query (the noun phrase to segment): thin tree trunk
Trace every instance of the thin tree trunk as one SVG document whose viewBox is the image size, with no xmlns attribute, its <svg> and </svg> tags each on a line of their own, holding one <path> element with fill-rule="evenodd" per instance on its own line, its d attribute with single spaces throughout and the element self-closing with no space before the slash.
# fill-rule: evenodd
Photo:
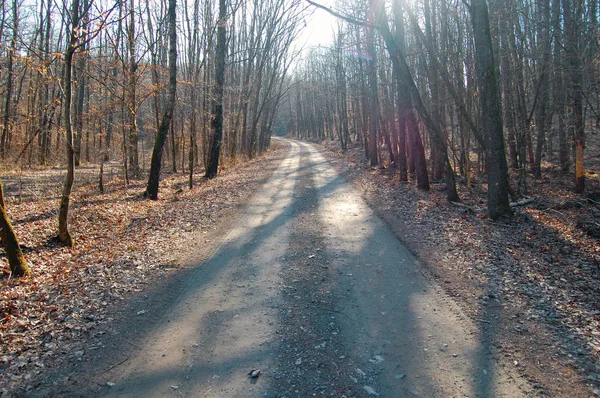
<svg viewBox="0 0 600 398">
<path fill-rule="evenodd" d="M 585 144 L 584 140 L 585 136 L 583 115 L 582 82 L 583 68 L 579 52 L 580 50 L 580 14 L 582 10 L 582 5 L 581 0 L 563 0 L 564 19 L 565 27 L 565 47 L 568 66 L 568 75 L 570 78 L 570 85 L 569 94 L 571 101 L 570 106 L 572 110 L 571 115 L 574 142 L 575 144 L 575 193 L 581 193 L 585 192 L 584 151 Z"/>
<path fill-rule="evenodd" d="M 138 141 L 137 112 L 137 72 L 138 64 L 136 58 L 135 14 L 135 0 L 130 0 L 130 8 L 129 10 L 130 16 L 127 43 L 129 49 L 128 82 L 128 101 L 127 105 L 129 120 L 129 129 L 127 137 L 128 141 L 128 155 L 129 177 L 134 179 L 139 177 L 139 164 Z"/>
<path fill-rule="evenodd" d="M 64 82 L 64 114 L 63 114 L 66 137 L 65 143 L 67 163 L 67 172 L 64 183 L 60 203 L 58 221 L 59 240 L 66 246 L 70 247 L 74 247 L 74 241 L 68 229 L 68 215 L 71 192 L 74 180 L 74 142 L 71 113 L 72 101 L 72 81 L 73 55 L 76 50 L 79 37 L 79 25 L 80 19 L 79 10 L 80 0 L 73 0 L 71 12 L 71 28 L 64 60 L 65 71 Z"/>
<path fill-rule="evenodd" d="M 86 60 L 85 47 L 83 52 L 78 58 L 75 70 L 75 79 L 77 82 L 77 91 L 76 95 L 74 120 L 75 128 L 74 142 L 75 166 L 79 166 L 81 161 L 81 147 L 83 131 L 83 118 L 86 82 L 85 70 L 86 66 Z M 87 34 L 87 18 L 84 18 L 82 23 L 83 27 L 81 40 L 84 41 Z M 83 8 L 87 8 L 87 0 L 84 0 Z"/>
<path fill-rule="evenodd" d="M 14 59 L 16 52 L 16 45 L 18 33 L 18 1 L 13 0 L 13 30 L 10 47 L 8 51 L 7 80 L 6 85 L 6 94 L 2 130 L 2 134 L 0 138 L 0 154 L 3 160 L 4 159 L 10 130 L 10 120 L 14 73 Z"/>
<path fill-rule="evenodd" d="M 169 22 L 169 84 L 167 104 L 161 122 L 159 126 L 154 144 L 152 155 L 150 172 L 146 190 L 144 195 L 153 200 L 157 200 L 159 187 L 160 173 L 162 162 L 162 155 L 166 139 L 172 123 L 176 99 L 177 79 L 177 37 L 176 14 L 176 0 L 169 0 L 168 14 Z"/>
<path fill-rule="evenodd" d="M 535 178 L 541 178 L 541 164 L 542 154 L 546 139 L 546 131 L 549 124 L 547 118 L 547 112 L 549 100 L 549 81 L 547 71 L 550 65 L 551 46 L 550 35 L 550 0 L 542 0 L 538 2 L 539 12 L 542 14 L 541 21 L 538 26 L 538 36 L 540 40 L 541 55 L 540 70 L 541 75 L 539 82 L 539 105 L 537 109 L 536 120 L 536 124 L 538 132 L 535 154 L 535 159 L 532 171 Z"/>
</svg>

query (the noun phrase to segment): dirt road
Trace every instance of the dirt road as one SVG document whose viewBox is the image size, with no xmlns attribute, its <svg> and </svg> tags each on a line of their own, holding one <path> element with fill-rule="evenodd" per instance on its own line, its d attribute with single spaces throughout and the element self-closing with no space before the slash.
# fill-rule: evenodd
<svg viewBox="0 0 600 398">
<path fill-rule="evenodd" d="M 424 276 L 418 263 L 365 203 L 357 192 L 334 171 L 316 148 L 309 144 L 291 141 L 290 154 L 252 201 L 232 230 L 225 236 L 211 259 L 193 268 L 167 291 L 165 297 L 149 297 L 136 308 L 140 322 L 153 321 L 143 327 L 143 340 L 135 342 L 135 356 L 120 360 L 118 352 L 112 354 L 112 365 L 96 373 L 93 382 L 101 387 L 95 394 L 113 397 L 305 397 L 313 396 L 352 397 L 380 396 L 385 397 L 508 397 L 531 396 L 530 388 L 519 376 L 513 363 L 501 361 L 475 323 L 465 317 L 454 303 Z M 260 377 L 252 379 L 246 374 L 253 369 L 261 369 Z M 152 311 L 158 299 L 162 311 Z"/>
</svg>

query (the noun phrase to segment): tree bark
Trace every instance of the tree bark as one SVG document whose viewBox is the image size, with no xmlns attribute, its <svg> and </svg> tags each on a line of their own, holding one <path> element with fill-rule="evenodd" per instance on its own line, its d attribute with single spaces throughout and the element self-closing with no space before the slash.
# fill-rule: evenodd
<svg viewBox="0 0 600 398">
<path fill-rule="evenodd" d="M 374 37 L 374 28 L 367 28 L 368 30 L 366 37 L 368 49 L 369 59 L 366 60 L 366 69 L 368 85 L 369 88 L 368 95 L 369 112 L 367 116 L 369 121 L 369 133 L 367 137 L 368 145 L 367 151 L 371 166 L 376 166 L 378 163 L 378 123 L 379 107 L 377 82 L 376 65 L 375 67 L 376 59 Z"/>
<path fill-rule="evenodd" d="M 137 117 L 137 71 L 138 65 L 136 57 L 135 14 L 135 0 L 130 0 L 130 7 L 129 11 L 130 15 L 127 43 L 129 49 L 128 82 L 128 100 L 127 105 L 129 120 L 129 129 L 127 137 L 128 141 L 128 156 L 129 178 L 139 178 L 139 172 L 138 136 Z"/>
<path fill-rule="evenodd" d="M 16 277 L 26 276 L 31 273 L 21 249 L 9 218 L 7 214 L 4 199 L 2 182 L 0 180 L 0 237 L 2 241 L 9 264 L 11 276 Z"/>
<path fill-rule="evenodd" d="M 68 229 L 68 215 L 71 191 L 74 181 L 74 142 L 71 111 L 72 103 L 72 80 L 73 56 L 76 50 L 79 37 L 80 9 L 80 4 L 79 0 L 73 0 L 71 11 L 71 28 L 69 36 L 69 41 L 65 52 L 64 85 L 64 111 L 63 115 L 66 137 L 65 143 L 67 164 L 67 171 L 63 187 L 60 203 L 58 221 L 59 240 L 66 246 L 70 247 L 74 247 L 74 241 Z"/>
<path fill-rule="evenodd" d="M 487 139 L 487 155 L 488 195 L 488 216 L 494 220 L 510 215 L 508 174 L 504 141 L 501 109 L 491 37 L 487 4 L 486 0 L 472 0 L 470 9 L 475 45 L 475 53 L 483 131 Z"/>
<path fill-rule="evenodd" d="M 571 122 L 575 147 L 575 193 L 583 193 L 585 189 L 584 157 L 585 137 L 583 114 L 582 82 L 583 78 L 583 67 L 580 56 L 580 14 L 582 10 L 582 5 L 581 0 L 563 0 L 563 4 L 565 32 L 565 49 L 568 66 L 567 73 L 570 78 L 569 96 L 571 101 Z"/>
<path fill-rule="evenodd" d="M 144 195 L 152 200 L 157 200 L 159 187 L 160 173 L 162 162 L 162 156 L 165 142 L 172 123 L 173 115 L 175 106 L 177 83 L 177 37 L 176 14 L 176 0 L 169 0 L 168 12 L 169 24 L 169 81 L 168 98 L 161 122 L 159 126 L 154 144 L 151 161 L 151 167 L 146 190 Z"/>
<path fill-rule="evenodd" d="M 8 51 L 7 80 L 6 87 L 6 96 L 3 119 L 3 124 L 2 133 L 0 137 L 0 154 L 3 160 L 4 159 L 11 126 L 10 125 L 10 119 L 14 72 L 14 59 L 16 51 L 16 45 L 18 33 L 18 2 L 14 0 L 12 5 L 13 11 L 13 30 L 10 47 Z"/>
<path fill-rule="evenodd" d="M 79 55 L 75 69 L 75 79 L 77 82 L 77 91 L 75 95 L 75 103 L 74 122 L 75 126 L 74 145 L 75 167 L 80 166 L 81 158 L 81 145 L 83 133 L 83 121 L 84 105 L 86 85 L 86 61 L 87 55 L 84 47 L 84 52 Z M 84 17 L 82 23 L 83 27 L 81 40 L 85 42 L 87 33 L 87 17 Z M 87 4 L 88 0 L 84 0 L 83 7 L 87 9 Z"/>
<path fill-rule="evenodd" d="M 549 100 L 549 82 L 547 70 L 549 71 L 551 50 L 550 31 L 550 0 L 542 0 L 538 2 L 539 11 L 541 14 L 541 22 L 538 26 L 538 38 L 540 41 L 541 60 L 540 64 L 539 95 L 539 104 L 536 115 L 536 124 L 538 132 L 535 154 L 534 164 L 532 168 L 532 171 L 535 178 L 541 178 L 541 164 L 542 154 L 546 139 L 546 131 L 549 124 L 547 118 L 547 112 Z"/>
<path fill-rule="evenodd" d="M 226 45 L 226 0 L 219 0 L 219 19 L 217 31 L 216 60 L 216 66 L 215 83 L 213 95 L 213 110 L 211 128 L 212 126 L 213 134 L 211 141 L 211 148 L 209 156 L 210 157 L 205 175 L 209 180 L 217 176 L 223 131 L 223 103 L 225 62 L 225 58 L 227 50 Z M 255 137 L 253 132 L 251 139 Z M 251 146 L 251 153 L 254 151 Z"/>
</svg>

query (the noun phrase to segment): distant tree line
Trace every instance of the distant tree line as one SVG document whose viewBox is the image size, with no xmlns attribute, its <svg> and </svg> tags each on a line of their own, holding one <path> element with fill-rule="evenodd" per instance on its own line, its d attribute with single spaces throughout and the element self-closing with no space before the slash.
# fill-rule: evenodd
<svg viewBox="0 0 600 398">
<path fill-rule="evenodd" d="M 68 246 L 75 244 L 68 229 L 69 198 L 78 166 L 86 163 L 121 162 L 125 182 L 149 176 L 145 196 L 157 199 L 160 168 L 166 165 L 174 172 L 189 172 L 189 186 L 193 187 L 195 170 L 204 169 L 206 178 L 216 177 L 220 163 L 255 157 L 268 148 L 277 110 L 286 88 L 287 76 L 295 54 L 291 47 L 309 5 L 299 0 L 206 0 L 114 0 L 72 0 L 68 2 L 1 0 L 0 39 L 4 45 L 0 49 L 0 159 L 6 166 L 67 165 L 67 171 L 60 205 L 58 236 Z M 152 160 L 146 158 L 144 149 L 154 143 Z M 14 275 L 27 273 L 13 268 Z"/>
<path fill-rule="evenodd" d="M 360 143 L 371 165 L 396 168 L 402 181 L 414 180 L 421 189 L 428 190 L 432 181 L 446 180 L 448 199 L 457 200 L 455 173 L 470 187 L 474 174 L 486 176 L 488 184 L 488 214 L 495 219 L 510 214 L 509 196 L 527 195 L 527 179 L 542 177 L 544 159 L 556 162 L 565 173 L 573 172 L 576 193 L 585 190 L 584 156 L 586 119 L 590 130 L 600 122 L 600 93 L 598 83 L 598 2 L 583 0 L 493 0 L 447 0 L 341 1 L 330 12 L 339 17 L 333 45 L 315 49 L 299 63 L 284 111 L 292 118 L 289 128 L 299 139 L 338 139 L 344 151 L 352 142 Z M 514 170 L 515 180 L 509 185 L 508 168 Z"/>
</svg>

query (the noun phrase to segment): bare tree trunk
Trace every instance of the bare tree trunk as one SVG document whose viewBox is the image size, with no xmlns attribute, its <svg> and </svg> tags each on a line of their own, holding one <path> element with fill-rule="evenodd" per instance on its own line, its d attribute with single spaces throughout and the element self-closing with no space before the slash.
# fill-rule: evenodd
<svg viewBox="0 0 600 398">
<path fill-rule="evenodd" d="M 583 193 L 585 190 L 584 154 L 585 140 L 585 136 L 583 114 L 583 102 L 582 81 L 583 67 L 580 55 L 580 15 L 583 9 L 582 0 L 563 0 L 563 4 L 565 32 L 565 47 L 568 66 L 567 73 L 570 78 L 569 94 L 571 101 L 571 122 L 575 147 L 575 193 Z"/>
<path fill-rule="evenodd" d="M 18 21 L 19 17 L 18 12 L 18 0 L 13 0 L 12 8 L 13 20 L 13 30 L 10 45 L 8 52 L 7 78 L 6 87 L 6 94 L 2 130 L 2 134 L 0 138 L 0 154 L 3 160 L 4 159 L 11 127 L 10 124 L 11 106 L 14 75 L 14 59 L 16 51 L 16 45 L 18 33 Z"/>
<path fill-rule="evenodd" d="M 496 71 L 493 54 L 487 4 L 486 0 L 472 0 L 470 10 L 475 42 L 476 60 L 483 130 L 487 140 L 488 199 L 488 216 L 494 220 L 510 215 L 508 174 L 505 151 L 500 100 L 496 76 Z"/>
<path fill-rule="evenodd" d="M 84 50 L 78 58 L 75 70 L 75 79 L 77 82 L 77 91 L 76 95 L 74 121 L 75 126 L 74 143 L 75 166 L 79 166 L 81 161 L 81 147 L 83 131 L 83 118 L 86 83 L 86 61 L 87 55 L 84 47 Z M 83 25 L 81 41 L 85 43 L 88 29 L 87 24 L 87 16 L 84 16 L 82 24 Z M 88 4 L 88 0 L 84 0 L 83 5 L 84 9 L 86 9 Z"/>
<path fill-rule="evenodd" d="M 42 94 L 40 98 L 40 107 L 41 115 L 39 123 L 39 133 L 38 137 L 39 151 L 39 163 L 46 166 L 50 150 L 50 124 L 56 107 L 55 102 L 49 103 L 49 83 L 44 79 L 41 90 Z M 42 6 L 40 9 L 40 31 L 43 32 L 40 42 L 40 50 L 44 53 L 43 60 L 44 68 L 50 68 L 50 39 L 51 17 L 51 9 L 52 5 L 51 0 L 46 2 L 42 1 Z M 46 8 L 44 15 L 44 3 Z M 45 19 L 45 31 L 43 24 Z"/>
<path fill-rule="evenodd" d="M 138 135 L 137 118 L 137 103 L 136 98 L 137 94 L 137 72 L 138 64 L 136 58 L 136 53 L 135 49 L 136 45 L 135 26 L 135 0 L 130 0 L 130 17 L 127 42 L 129 49 L 128 82 L 128 101 L 127 106 L 129 118 L 128 145 L 129 159 L 128 163 L 129 169 L 129 178 L 139 178 L 139 173 Z"/>
<path fill-rule="evenodd" d="M 430 111 L 433 122 L 439 127 L 443 140 L 446 141 L 446 134 L 442 127 L 441 119 L 440 90 L 440 81 L 439 74 L 442 68 L 435 66 L 435 55 L 431 50 L 436 48 L 436 35 L 434 32 L 432 24 L 435 24 L 435 14 L 431 9 L 429 0 L 424 0 L 424 7 L 425 23 L 427 40 L 430 44 L 430 50 L 429 59 L 427 63 L 427 69 L 428 81 L 431 94 L 431 106 Z M 441 181 L 443 177 L 443 161 L 441 158 L 441 152 L 438 147 L 438 143 L 434 139 L 432 142 L 430 160 L 432 181 Z"/>
<path fill-rule="evenodd" d="M 459 197 L 456 188 L 455 174 L 449 161 L 447 150 L 447 145 L 443 138 L 439 126 L 435 124 L 423 102 L 418 89 L 412 76 L 402 49 L 394 40 L 390 31 L 389 26 L 383 15 L 382 10 L 380 10 L 379 21 L 379 26 L 389 54 L 395 67 L 398 68 L 399 76 L 407 86 L 407 92 L 427 129 L 432 139 L 436 141 L 444 164 L 444 170 L 446 182 L 446 194 L 448 201 L 459 201 Z M 410 139 L 417 139 L 420 143 L 420 136 L 415 136 Z M 414 119 L 414 114 L 409 116 L 409 120 Z M 419 148 L 418 159 L 421 156 L 419 147 Z M 424 168 L 425 176 L 428 171 Z M 427 179 L 427 188 L 429 187 L 429 183 Z M 413 123 L 411 120 L 409 127 Z M 425 161 L 423 152 L 423 161 Z"/>
<path fill-rule="evenodd" d="M 400 97 L 402 92 L 405 88 L 405 85 L 401 83 L 399 68 L 396 64 L 392 64 L 392 72 L 395 82 L 393 86 L 396 93 L 397 101 L 397 116 L 399 121 L 398 132 L 398 155 L 397 157 L 398 169 L 400 173 L 400 181 L 408 181 L 407 164 L 406 139 L 407 135 L 406 125 L 403 112 L 405 107 L 400 104 Z M 404 50 L 404 24 L 402 20 L 403 11 L 402 6 L 402 2 L 398 1 L 393 3 L 395 34 L 395 38 L 399 46 Z"/>
<path fill-rule="evenodd" d="M 0 237 L 2 241 L 9 264 L 12 277 L 18 277 L 30 275 L 30 270 L 20 247 L 15 233 L 6 211 L 4 199 L 2 182 L 0 180 Z"/>
<path fill-rule="evenodd" d="M 211 149 L 209 155 L 209 161 L 205 176 L 210 179 L 214 178 L 217 176 L 222 137 L 223 133 L 223 102 L 225 65 L 226 47 L 226 0 L 219 0 L 219 17 L 217 31 L 216 60 L 216 66 L 215 83 L 213 95 L 213 104 L 212 125 L 213 135 L 211 141 Z M 252 140 L 254 134 L 251 137 Z"/>
<path fill-rule="evenodd" d="M 65 246 L 74 247 L 74 241 L 68 229 L 68 215 L 71 192 L 74 180 L 74 142 L 71 113 L 72 101 L 72 80 L 73 58 L 74 53 L 77 47 L 79 37 L 80 9 L 80 4 L 79 0 L 72 0 L 71 21 L 69 40 L 65 53 L 64 62 L 65 69 L 64 70 L 64 115 L 63 113 L 66 137 L 65 143 L 67 163 L 67 172 L 64 183 L 60 203 L 58 221 L 59 239 Z"/>
<path fill-rule="evenodd" d="M 377 78 L 375 63 L 376 63 L 376 58 L 374 38 L 374 28 L 367 28 L 368 30 L 366 37 L 369 55 L 369 59 L 366 62 L 366 70 L 369 89 L 368 96 L 369 112 L 367 116 L 369 123 L 369 133 L 367 137 L 368 145 L 367 153 L 371 166 L 376 166 L 378 163 L 378 136 L 377 132 L 378 128 L 378 118 L 379 112 Z"/>
<path fill-rule="evenodd" d="M 144 195 L 153 200 L 157 200 L 160 176 L 160 171 L 162 163 L 162 155 L 165 142 L 172 123 L 176 99 L 177 79 L 177 37 L 176 14 L 176 0 L 169 0 L 168 14 L 169 22 L 169 87 L 167 103 L 162 119 L 161 123 L 158 129 L 153 149 L 150 172 L 146 190 Z"/>
<path fill-rule="evenodd" d="M 562 25 L 561 22 L 562 13 L 561 8 L 561 0 L 552 0 L 552 6 L 553 42 L 554 83 L 553 88 L 553 110 L 557 116 L 558 122 L 559 160 L 561 170 L 565 173 L 569 173 L 570 161 L 568 147 L 568 142 L 566 134 L 565 117 L 565 95 L 563 61 L 563 44 L 561 32 Z"/>
<path fill-rule="evenodd" d="M 536 124 L 538 132 L 535 154 L 535 159 L 532 171 L 535 178 L 541 178 L 541 164 L 542 154 L 546 139 L 546 131 L 549 124 L 547 118 L 547 112 L 549 100 L 549 81 L 548 77 L 550 66 L 551 45 L 550 36 L 550 0 L 542 0 L 538 2 L 539 12 L 542 14 L 540 23 L 538 25 L 538 38 L 540 41 L 541 60 L 540 64 L 539 93 L 539 105 L 537 109 L 536 120 Z"/>
</svg>

